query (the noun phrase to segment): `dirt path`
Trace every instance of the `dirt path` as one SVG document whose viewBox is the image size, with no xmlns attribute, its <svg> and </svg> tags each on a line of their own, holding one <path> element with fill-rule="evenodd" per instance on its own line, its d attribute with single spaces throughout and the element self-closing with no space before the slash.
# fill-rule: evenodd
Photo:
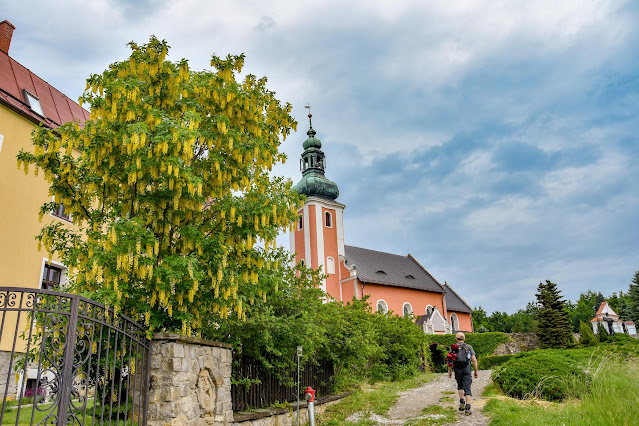
<svg viewBox="0 0 639 426">
<path fill-rule="evenodd" d="M 428 406 L 437 405 L 444 407 L 453 407 L 457 411 L 458 403 L 455 378 L 449 378 L 447 373 L 441 373 L 433 380 L 417 388 L 402 392 L 397 402 L 385 416 L 373 415 L 368 419 L 382 425 L 401 425 L 421 419 L 435 419 L 439 417 L 435 414 L 423 415 L 422 410 Z M 480 412 L 486 401 L 481 397 L 484 387 L 491 382 L 490 378 L 491 370 L 479 371 L 479 377 L 473 380 L 472 388 L 474 396 L 472 403 L 472 415 L 468 416 L 460 414 L 457 421 L 447 425 L 468 425 L 477 426 L 489 424 L 489 419 Z M 355 414 L 346 420 L 353 421 L 361 419 L 361 415 Z"/>
</svg>

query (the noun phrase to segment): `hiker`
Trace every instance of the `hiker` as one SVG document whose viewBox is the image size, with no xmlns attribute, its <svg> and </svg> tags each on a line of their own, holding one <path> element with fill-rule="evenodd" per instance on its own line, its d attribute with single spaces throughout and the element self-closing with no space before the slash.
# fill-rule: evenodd
<svg viewBox="0 0 639 426">
<path fill-rule="evenodd" d="M 478 378 L 478 365 L 473 347 L 465 343 L 465 334 L 459 331 L 456 335 L 457 344 L 451 345 L 451 351 L 448 356 L 448 370 L 449 378 L 452 377 L 453 366 L 454 368 L 460 402 L 459 411 L 463 412 L 467 415 L 471 415 L 471 401 L 472 397 L 471 386 L 472 381 L 471 370 L 471 360 L 474 368 L 474 377 Z"/>
</svg>

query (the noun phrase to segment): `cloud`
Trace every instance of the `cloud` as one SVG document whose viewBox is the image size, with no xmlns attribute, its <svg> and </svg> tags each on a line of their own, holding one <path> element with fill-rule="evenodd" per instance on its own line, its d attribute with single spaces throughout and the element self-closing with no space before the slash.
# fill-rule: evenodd
<svg viewBox="0 0 639 426">
<path fill-rule="evenodd" d="M 639 58 L 638 6 L 633 2 L 592 1 L 426 2 L 417 0 L 389 2 L 356 0 L 347 8 L 335 1 L 214 2 L 145 0 L 136 2 L 63 0 L 28 8 L 27 2 L 8 2 L 3 16 L 17 26 L 10 54 L 72 98 L 80 96 L 87 77 L 128 56 L 127 41 L 145 42 L 152 33 L 169 41 L 171 59 L 187 58 L 195 69 L 207 68 L 211 54 L 246 53 L 245 72 L 270 78 L 268 86 L 281 100 L 291 102 L 300 127 L 280 146 L 290 160 L 275 171 L 299 181 L 298 160 L 308 124 L 304 105 L 311 102 L 314 125 L 327 157 L 327 177 L 340 185 L 340 201 L 345 204 L 345 235 L 347 243 L 390 252 L 414 254 L 438 279 L 451 283 L 472 306 L 483 305 L 486 309 L 512 312 L 533 299 L 537 284 L 548 278 L 556 281 L 569 299 L 590 288 L 607 293 L 624 289 L 637 266 L 639 201 L 637 161 L 639 157 Z"/>
</svg>

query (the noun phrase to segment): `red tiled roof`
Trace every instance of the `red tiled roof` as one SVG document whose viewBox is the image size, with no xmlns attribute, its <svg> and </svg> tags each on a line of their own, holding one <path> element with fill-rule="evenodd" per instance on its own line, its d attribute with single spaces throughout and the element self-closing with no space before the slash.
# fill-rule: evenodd
<svg viewBox="0 0 639 426">
<path fill-rule="evenodd" d="M 602 302 L 597 312 L 596 311 L 596 315 L 598 315 L 602 312 L 604 308 L 607 303 L 607 301 L 603 301 L 605 302 Z"/>
<path fill-rule="evenodd" d="M 8 106 L 27 118 L 51 128 L 56 128 L 69 121 L 78 120 L 81 125 L 90 118 L 90 113 L 12 58 L 7 53 L 0 51 L 0 102 Z M 38 97 L 44 117 L 33 111 L 25 101 L 23 97 L 23 88 Z"/>
</svg>

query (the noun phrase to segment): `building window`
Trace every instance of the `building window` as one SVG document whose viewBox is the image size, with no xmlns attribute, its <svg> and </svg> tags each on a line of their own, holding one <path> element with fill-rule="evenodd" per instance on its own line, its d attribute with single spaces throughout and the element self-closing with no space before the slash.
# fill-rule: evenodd
<svg viewBox="0 0 639 426">
<path fill-rule="evenodd" d="M 407 317 L 413 313 L 413 310 L 411 305 L 409 304 L 411 303 L 406 302 L 403 306 L 403 313 L 404 317 Z"/>
<path fill-rule="evenodd" d="M 335 262 L 333 258 L 331 257 L 327 257 L 326 270 L 327 274 L 335 274 Z"/>
<path fill-rule="evenodd" d="M 430 305 L 429 304 L 426 308 L 426 313 L 429 317 L 431 315 L 433 311 L 433 307 Z"/>
<path fill-rule="evenodd" d="M 459 324 L 457 315 L 454 313 L 452 313 L 451 316 L 451 322 L 452 330 L 454 331 L 458 331 L 459 329 Z"/>
<path fill-rule="evenodd" d="M 62 268 L 58 267 L 45 263 L 44 268 L 42 283 L 42 289 L 59 289 L 61 283 L 62 277 Z"/>
<path fill-rule="evenodd" d="M 56 209 L 52 214 L 57 217 L 68 221 L 71 221 L 71 215 L 65 212 L 65 208 L 63 204 L 59 203 L 58 205 L 57 203 Z"/>
<path fill-rule="evenodd" d="M 377 303 L 377 308 L 376 312 L 381 313 L 379 314 L 384 314 L 388 312 L 388 308 L 387 303 L 383 300 L 380 299 Z"/>
<path fill-rule="evenodd" d="M 330 212 L 325 212 L 325 226 L 328 227 L 332 227 L 332 216 Z"/>
<path fill-rule="evenodd" d="M 23 95 L 25 103 L 27 103 L 31 109 L 31 110 L 35 112 L 41 116 L 44 117 L 44 113 L 43 112 L 38 98 L 34 95 L 25 89 L 23 89 Z"/>
<path fill-rule="evenodd" d="M 303 228 L 303 215 L 299 215 L 298 217 L 297 224 L 297 230 L 302 230 Z"/>
</svg>

